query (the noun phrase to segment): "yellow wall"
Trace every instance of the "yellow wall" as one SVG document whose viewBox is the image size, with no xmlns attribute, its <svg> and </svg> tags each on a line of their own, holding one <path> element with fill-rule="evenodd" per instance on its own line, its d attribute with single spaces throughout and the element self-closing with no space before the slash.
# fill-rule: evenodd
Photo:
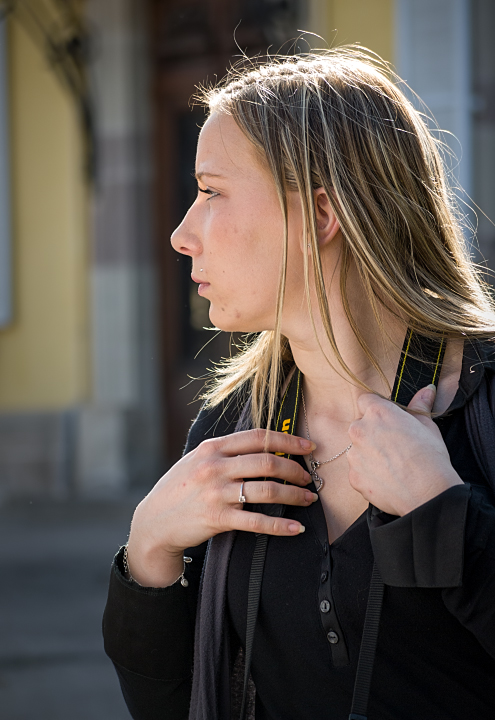
<svg viewBox="0 0 495 720">
<path fill-rule="evenodd" d="M 14 321 L 10 327 L 0 331 L 0 411 L 32 409 L 48 410 L 67 407 L 85 399 L 88 385 L 87 296 L 86 292 L 87 264 L 87 196 L 82 169 L 83 161 L 81 134 L 74 100 L 60 83 L 43 55 L 14 19 L 9 22 L 9 41 L 11 124 L 11 146 L 14 252 Z M 322 35 L 330 46 L 356 42 L 369 47 L 387 60 L 393 61 L 393 0 L 310 0 L 312 30 Z"/>
<path fill-rule="evenodd" d="M 86 276 L 87 201 L 83 170 L 82 139 L 74 101 L 50 68 L 46 59 L 17 22 L 13 18 L 9 24 L 9 61 L 12 198 L 14 248 L 14 320 L 10 327 L 0 331 L 0 410 L 42 409 L 46 410 L 67 407 L 84 398 L 87 390 L 87 317 Z"/>
<path fill-rule="evenodd" d="M 310 8 L 310 29 L 323 37 L 326 42 L 326 46 L 334 47 L 339 45 L 351 43 L 358 43 L 368 48 L 390 62 L 394 62 L 394 0 L 309 0 Z"/>
</svg>

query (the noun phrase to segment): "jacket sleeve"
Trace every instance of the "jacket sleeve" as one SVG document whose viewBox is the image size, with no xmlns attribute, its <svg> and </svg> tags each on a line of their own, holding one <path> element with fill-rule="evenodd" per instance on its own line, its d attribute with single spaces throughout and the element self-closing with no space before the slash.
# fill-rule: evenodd
<svg viewBox="0 0 495 720">
<path fill-rule="evenodd" d="M 185 552 L 194 559 L 186 568 L 187 588 L 179 582 L 167 588 L 146 588 L 125 578 L 122 565 L 123 547 L 117 554 L 112 565 L 108 597 L 103 619 L 103 633 L 106 652 L 114 663 L 128 708 L 134 720 L 181 720 L 188 718 L 192 678 L 195 618 L 200 579 L 206 548 L 206 543 Z M 185 453 L 190 452 L 206 438 L 227 434 L 234 430 L 236 405 L 231 403 L 231 407 L 220 406 L 211 410 L 201 410 L 189 433 Z"/>
<path fill-rule="evenodd" d="M 110 580 L 108 598 L 103 620 L 105 650 L 114 663 L 130 713 L 135 720 L 159 720 L 165 716 L 171 720 L 187 718 L 191 688 L 195 616 L 198 588 L 204 552 L 196 552 L 192 563 L 187 566 L 186 573 L 189 585 L 184 588 L 180 582 L 166 588 L 146 588 L 126 579 L 122 570 L 122 548 L 114 559 Z"/>
<path fill-rule="evenodd" d="M 376 562 L 384 583 L 394 587 L 440 588 L 444 602 L 448 610 L 468 629 L 472 632 L 485 650 L 495 659 L 495 511 L 490 491 L 466 484 L 452 487 L 405 516 L 398 518 L 376 511 L 370 513 L 370 535 Z"/>
</svg>

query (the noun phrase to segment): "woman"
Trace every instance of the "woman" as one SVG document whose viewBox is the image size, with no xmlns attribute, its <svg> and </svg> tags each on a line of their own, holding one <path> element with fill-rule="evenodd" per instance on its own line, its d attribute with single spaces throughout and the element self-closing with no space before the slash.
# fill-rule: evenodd
<svg viewBox="0 0 495 720">
<path fill-rule="evenodd" d="M 421 118 L 385 71 L 356 49 L 337 49 L 321 55 L 281 58 L 231 74 L 222 85 L 202 95 L 211 111 L 199 137 L 196 168 L 199 195 L 171 239 L 174 249 L 192 259 L 192 277 L 210 303 L 210 320 L 221 330 L 256 333 L 250 346 L 220 368 L 189 435 L 185 454 L 136 508 L 127 545 L 116 557 L 104 623 L 106 648 L 116 667 L 133 718 L 237 718 L 238 687 L 251 672 L 257 703 L 247 711 L 258 720 L 338 719 L 353 717 L 450 720 L 495 714 L 495 519 L 490 434 L 494 427 L 492 399 L 494 308 L 468 256 L 436 144 Z M 368 704 L 363 671 L 354 690 L 368 598 L 374 617 L 381 575 L 385 584 L 381 621 L 365 642 L 377 645 Z M 259 608 L 255 578 L 263 572 Z M 351 702 L 364 689 L 364 706 Z M 244 671 L 239 647 L 247 651 Z"/>
</svg>

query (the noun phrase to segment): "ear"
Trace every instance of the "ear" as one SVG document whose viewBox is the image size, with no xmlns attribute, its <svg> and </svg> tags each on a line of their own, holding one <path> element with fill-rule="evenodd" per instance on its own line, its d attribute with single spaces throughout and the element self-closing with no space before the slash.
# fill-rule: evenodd
<svg viewBox="0 0 495 720">
<path fill-rule="evenodd" d="M 314 198 L 318 232 L 318 242 L 321 248 L 330 243 L 340 229 L 339 223 L 329 201 L 328 196 L 324 189 L 320 187 L 314 190 Z"/>
</svg>

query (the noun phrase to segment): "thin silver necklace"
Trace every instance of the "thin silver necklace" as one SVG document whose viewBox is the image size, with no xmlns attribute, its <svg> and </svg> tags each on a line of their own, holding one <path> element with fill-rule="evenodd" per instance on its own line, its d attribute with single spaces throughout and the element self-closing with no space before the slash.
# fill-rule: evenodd
<svg viewBox="0 0 495 720">
<path fill-rule="evenodd" d="M 348 453 L 348 452 L 352 446 L 352 441 L 346 448 L 326 461 L 319 461 L 314 458 L 313 452 L 311 452 L 309 457 L 311 470 L 310 469 L 310 474 L 316 486 L 316 491 L 319 492 L 323 486 L 324 482 L 323 478 L 320 477 L 317 471 L 319 467 L 335 460 L 341 456 Z M 304 393 L 301 387 L 301 394 L 306 427 L 307 439 L 311 441 L 307 416 Z"/>
</svg>

